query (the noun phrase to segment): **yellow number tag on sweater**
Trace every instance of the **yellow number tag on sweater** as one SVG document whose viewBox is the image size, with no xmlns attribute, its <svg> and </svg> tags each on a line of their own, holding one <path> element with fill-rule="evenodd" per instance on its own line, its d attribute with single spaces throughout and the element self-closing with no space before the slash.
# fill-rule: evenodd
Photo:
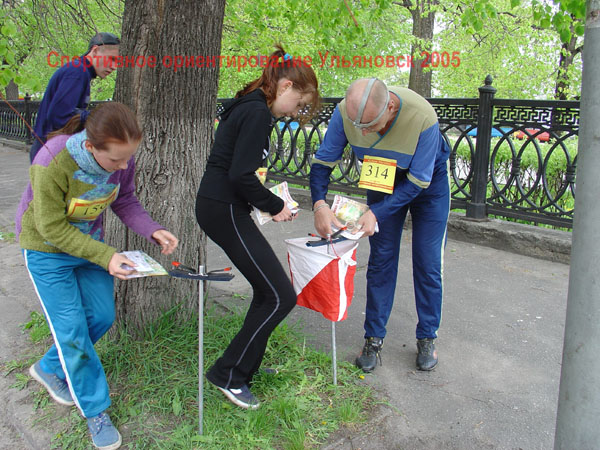
<svg viewBox="0 0 600 450">
<path fill-rule="evenodd" d="M 69 204 L 67 215 L 68 220 L 75 222 L 88 221 L 93 221 L 114 201 L 118 193 L 118 187 L 116 187 L 108 196 L 92 200 L 88 200 L 77 198 L 72 198 Z"/>
<path fill-rule="evenodd" d="M 393 192 L 395 175 L 396 173 L 396 161 L 392 159 L 370 156 L 365 156 L 363 162 L 358 187 L 391 194 Z"/>
</svg>

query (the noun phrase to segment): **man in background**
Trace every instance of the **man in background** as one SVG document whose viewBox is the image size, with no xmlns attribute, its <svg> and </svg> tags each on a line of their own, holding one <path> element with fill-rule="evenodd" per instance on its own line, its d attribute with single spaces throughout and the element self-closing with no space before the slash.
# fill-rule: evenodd
<svg viewBox="0 0 600 450">
<path fill-rule="evenodd" d="M 102 32 L 95 35 L 90 41 L 87 52 L 77 60 L 69 62 L 57 70 L 50 79 L 38 111 L 34 129 L 34 140 L 30 150 L 30 162 L 34 159 L 37 153 L 46 141 L 48 133 L 62 128 L 74 115 L 80 115 L 83 124 L 89 113 L 87 109 L 90 101 L 90 88 L 91 80 L 96 77 L 105 78 L 115 70 L 115 59 L 119 54 L 120 39 L 112 33 Z"/>
</svg>

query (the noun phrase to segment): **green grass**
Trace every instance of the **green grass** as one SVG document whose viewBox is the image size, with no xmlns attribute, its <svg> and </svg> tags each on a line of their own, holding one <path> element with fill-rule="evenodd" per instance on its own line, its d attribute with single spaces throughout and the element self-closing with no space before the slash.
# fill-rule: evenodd
<svg viewBox="0 0 600 450">
<path fill-rule="evenodd" d="M 326 354 L 308 348 L 299 330 L 284 323 L 277 328 L 270 338 L 263 365 L 279 369 L 279 375 L 258 374 L 255 378 L 252 390 L 262 403 L 258 410 L 248 411 L 235 407 L 210 383 L 205 383 L 204 400 L 204 433 L 198 436 L 198 417 L 197 400 L 198 384 L 197 317 L 191 314 L 182 322 L 175 307 L 145 329 L 143 339 L 134 340 L 121 328 L 113 339 L 103 338 L 96 346 L 108 377 L 113 403 L 108 412 L 123 435 L 124 448 L 149 449 L 276 449 L 289 450 L 313 448 L 326 441 L 329 434 L 343 427 L 361 422 L 375 403 L 373 391 L 363 382 L 360 372 L 347 362 L 338 363 L 338 386 L 332 384 L 331 358 Z M 74 407 L 62 418 L 42 388 L 34 394 L 34 401 L 41 417 L 39 425 L 54 431 L 53 448 L 70 449 L 91 449 L 85 423 Z M 223 314 L 211 306 L 204 320 L 205 369 L 219 356 L 240 327 L 244 317 L 241 312 Z M 24 388 L 25 380 L 19 371 L 23 371 L 40 356 L 50 342 L 48 329 L 40 314 L 34 313 L 29 323 L 24 326 L 32 337 L 37 353 L 23 361 L 12 361 L 3 369 L 6 374 L 13 372 L 15 388 Z"/>
<path fill-rule="evenodd" d="M 12 231 L 8 231 L 0 229 L 0 242 L 14 243 L 16 239 L 16 234 Z"/>
</svg>

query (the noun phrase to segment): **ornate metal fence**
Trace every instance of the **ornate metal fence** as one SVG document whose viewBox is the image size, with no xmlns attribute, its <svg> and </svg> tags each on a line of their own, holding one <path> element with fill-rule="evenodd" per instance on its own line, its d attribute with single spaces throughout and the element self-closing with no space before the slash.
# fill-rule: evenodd
<svg viewBox="0 0 600 450">
<path fill-rule="evenodd" d="M 464 99 L 428 99 L 437 113 L 443 135 L 452 149 L 450 157 L 452 209 L 465 209 L 467 217 L 483 219 L 489 215 L 570 228 L 573 220 L 579 119 L 579 101 L 545 101 L 494 99 L 495 91 L 488 76 L 478 98 Z M 300 128 L 294 120 L 279 121 L 273 131 L 268 159 L 270 179 L 308 187 L 311 161 L 324 137 L 330 117 L 341 98 L 325 98 L 320 113 L 309 125 Z M 365 195 L 365 191 L 357 187 L 361 164 L 348 146 L 340 162 L 332 174 L 330 190 L 351 194 Z M 21 119 L 4 104 L 0 104 L 0 136 L 31 142 L 31 135 Z M 11 102 L 29 123 L 34 123 L 40 102 L 25 101 Z M 218 112 L 224 100 L 218 100 Z"/>
<path fill-rule="evenodd" d="M 450 159 L 452 190 L 452 209 L 465 209 L 467 217 L 483 219 L 491 215 L 568 228 L 572 227 L 575 192 L 575 176 L 579 119 L 579 101 L 547 101 L 495 99 L 490 77 L 480 89 L 480 97 L 471 99 L 428 99 L 437 112 L 442 133 L 452 149 Z M 309 126 L 301 127 L 294 121 L 279 122 L 273 132 L 269 157 L 270 178 L 307 187 L 311 159 L 321 143 L 333 110 L 341 98 L 325 98 L 319 115 Z M 348 146 L 339 164 L 332 174 L 330 189 L 344 193 L 365 195 L 365 191 L 357 187 L 361 164 Z"/>
<path fill-rule="evenodd" d="M 39 107 L 39 102 L 32 102 L 28 95 L 24 100 L 0 102 L 0 136 L 10 139 L 24 141 L 28 143 L 32 142 L 31 137 L 31 133 L 26 124 L 33 124 L 37 115 L 37 111 Z"/>
</svg>

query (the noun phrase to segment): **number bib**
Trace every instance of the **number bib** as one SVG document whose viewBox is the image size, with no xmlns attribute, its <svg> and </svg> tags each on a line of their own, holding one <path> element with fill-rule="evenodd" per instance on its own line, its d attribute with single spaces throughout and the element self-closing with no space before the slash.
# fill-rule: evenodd
<svg viewBox="0 0 600 450">
<path fill-rule="evenodd" d="M 67 212 L 67 217 L 69 221 L 76 222 L 93 221 L 114 201 L 120 188 L 116 187 L 110 194 L 105 197 L 99 198 L 92 200 L 88 200 L 77 198 L 71 198 Z"/>
<path fill-rule="evenodd" d="M 395 175 L 396 173 L 396 161 L 392 159 L 370 156 L 365 156 L 363 162 L 358 186 L 367 189 L 382 192 L 389 194 L 393 193 Z"/>
</svg>

